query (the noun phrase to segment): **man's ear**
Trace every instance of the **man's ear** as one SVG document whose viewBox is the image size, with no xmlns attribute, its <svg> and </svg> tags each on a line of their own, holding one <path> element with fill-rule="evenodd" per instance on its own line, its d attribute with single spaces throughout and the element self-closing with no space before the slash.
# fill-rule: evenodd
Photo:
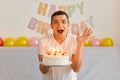
<svg viewBox="0 0 120 80">
<path fill-rule="evenodd" d="M 53 29 L 52 24 L 50 24 L 51 29 Z"/>
</svg>

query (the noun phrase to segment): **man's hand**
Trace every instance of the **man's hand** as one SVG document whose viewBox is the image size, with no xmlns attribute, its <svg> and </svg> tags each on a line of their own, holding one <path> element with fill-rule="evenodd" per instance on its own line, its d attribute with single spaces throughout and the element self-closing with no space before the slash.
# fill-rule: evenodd
<svg viewBox="0 0 120 80">
<path fill-rule="evenodd" d="M 78 44 L 79 43 L 83 43 L 84 44 L 88 39 L 93 32 L 92 29 L 87 27 L 83 32 L 83 34 L 81 36 L 78 32 L 77 39 Z"/>
</svg>

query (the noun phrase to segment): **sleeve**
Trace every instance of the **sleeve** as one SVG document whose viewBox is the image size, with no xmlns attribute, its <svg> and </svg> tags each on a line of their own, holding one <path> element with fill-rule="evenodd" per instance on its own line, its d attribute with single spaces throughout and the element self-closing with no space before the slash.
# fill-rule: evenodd
<svg viewBox="0 0 120 80">
<path fill-rule="evenodd" d="M 41 38 L 40 37 L 38 44 L 38 55 L 42 55 L 45 54 L 45 44 L 43 43 L 45 43 L 43 39 Z"/>
</svg>

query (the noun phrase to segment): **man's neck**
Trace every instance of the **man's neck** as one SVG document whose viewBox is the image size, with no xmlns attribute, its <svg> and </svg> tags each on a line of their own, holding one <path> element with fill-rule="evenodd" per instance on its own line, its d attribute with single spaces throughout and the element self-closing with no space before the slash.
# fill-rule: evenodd
<svg viewBox="0 0 120 80">
<path fill-rule="evenodd" d="M 66 36 L 57 36 L 53 34 L 54 37 L 56 41 L 60 44 L 61 44 L 66 40 Z"/>
</svg>

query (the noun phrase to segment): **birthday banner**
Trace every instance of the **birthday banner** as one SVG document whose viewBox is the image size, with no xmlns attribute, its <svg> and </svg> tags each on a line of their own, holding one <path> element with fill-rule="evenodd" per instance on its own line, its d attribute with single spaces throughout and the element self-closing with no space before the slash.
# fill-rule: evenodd
<svg viewBox="0 0 120 80">
<path fill-rule="evenodd" d="M 79 3 L 75 2 L 77 3 L 66 5 L 62 5 L 52 4 L 48 4 L 50 3 L 40 1 L 38 7 L 36 14 L 36 15 L 45 17 L 50 18 L 53 13 L 58 10 L 61 10 L 66 12 L 70 18 L 70 19 L 74 18 L 73 15 L 80 16 L 76 18 L 78 18 L 76 22 L 73 23 L 71 20 L 71 22 L 70 31 L 74 34 L 78 34 L 76 33 L 81 32 L 88 26 L 83 26 L 81 25 L 85 23 L 88 24 L 91 28 L 95 28 L 95 26 L 94 22 L 93 17 L 92 15 L 88 16 L 87 17 L 82 19 L 81 21 L 79 18 L 80 17 L 81 17 L 85 15 L 84 12 L 85 14 L 84 10 L 85 2 L 83 1 L 79 1 Z M 42 18 L 39 19 L 39 18 L 33 16 L 30 20 L 27 27 L 31 30 L 34 30 L 39 33 L 42 34 L 46 35 L 50 33 L 50 23 L 46 20 L 45 20 Z M 80 29 L 82 31 L 77 31 Z M 80 14 L 78 15 L 76 15 L 76 14 L 77 11 L 77 14 Z M 78 22 L 79 19 L 79 23 L 75 23 Z"/>
</svg>

